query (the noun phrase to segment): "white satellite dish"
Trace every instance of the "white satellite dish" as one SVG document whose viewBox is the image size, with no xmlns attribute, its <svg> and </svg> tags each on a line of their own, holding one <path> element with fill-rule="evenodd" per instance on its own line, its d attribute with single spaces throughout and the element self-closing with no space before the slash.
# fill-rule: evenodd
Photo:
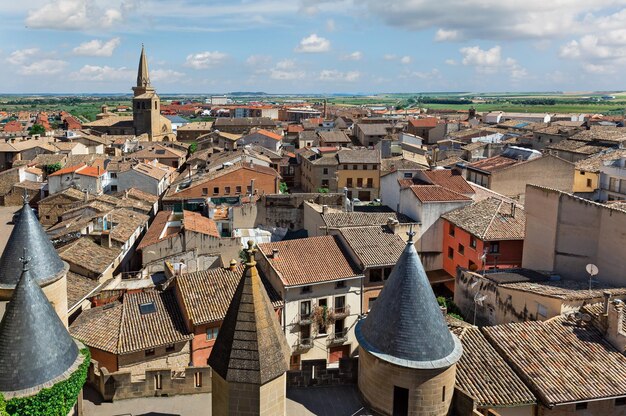
<svg viewBox="0 0 626 416">
<path fill-rule="evenodd" d="M 587 273 L 591 276 L 593 276 L 597 275 L 599 271 L 598 267 L 594 264 L 590 264 L 592 263 L 586 265 L 586 269 Z"/>
</svg>

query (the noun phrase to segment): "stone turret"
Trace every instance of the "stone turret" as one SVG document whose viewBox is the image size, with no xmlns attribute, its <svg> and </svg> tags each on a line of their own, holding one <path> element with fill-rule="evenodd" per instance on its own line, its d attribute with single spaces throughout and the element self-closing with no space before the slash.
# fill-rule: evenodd
<svg viewBox="0 0 626 416">
<path fill-rule="evenodd" d="M 265 415 L 270 416 L 285 415 L 286 403 L 286 372 L 289 366 L 290 350 L 277 318 L 276 314 L 256 268 L 254 254 L 253 241 L 248 241 L 247 258 L 244 271 L 221 327 L 208 361 L 213 370 L 212 383 L 212 416 L 232 415 L 239 416 Z"/>
<path fill-rule="evenodd" d="M 372 409 L 384 415 L 436 416 L 448 414 L 455 385 L 456 363 L 462 355 L 462 344 L 449 330 L 437 302 L 423 267 L 413 243 L 413 233 L 411 232 L 405 249 L 398 261 L 368 316 L 357 324 L 355 333 L 360 346 L 358 386 L 363 398 Z"/>
<path fill-rule="evenodd" d="M 6 399 L 35 395 L 43 388 L 49 387 L 70 377 L 85 358 L 79 352 L 79 347 L 76 341 L 72 339 L 64 325 L 37 283 L 35 254 L 30 262 L 24 253 L 19 270 L 20 276 L 4 315 L 0 323 L 0 392 Z"/>
<path fill-rule="evenodd" d="M 32 254 L 32 259 L 29 264 L 30 269 L 34 279 L 39 285 L 61 319 L 65 326 L 67 326 L 67 313 L 68 309 L 67 292 L 67 274 L 69 267 L 59 256 L 50 240 L 29 205 L 25 202 L 23 206 L 18 213 L 17 220 L 0 259 L 0 316 L 2 315 L 21 275 L 22 265 L 19 260 L 24 250 Z"/>
</svg>

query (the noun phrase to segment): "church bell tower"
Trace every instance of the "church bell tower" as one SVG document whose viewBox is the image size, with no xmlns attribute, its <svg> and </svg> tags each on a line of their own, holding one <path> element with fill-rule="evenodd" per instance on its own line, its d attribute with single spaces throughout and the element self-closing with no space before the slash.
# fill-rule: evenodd
<svg viewBox="0 0 626 416">
<path fill-rule="evenodd" d="M 151 85 L 149 76 L 148 65 L 144 47 L 142 47 L 138 70 L 136 86 L 132 88 L 134 93 L 133 104 L 133 126 L 135 131 L 135 135 L 147 134 L 150 141 L 156 141 L 158 136 L 162 134 L 160 127 L 160 100 L 155 90 Z"/>
</svg>

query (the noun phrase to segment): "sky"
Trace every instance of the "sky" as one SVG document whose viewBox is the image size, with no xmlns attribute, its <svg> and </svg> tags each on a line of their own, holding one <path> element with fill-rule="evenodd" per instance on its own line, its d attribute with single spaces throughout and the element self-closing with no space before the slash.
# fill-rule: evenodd
<svg viewBox="0 0 626 416">
<path fill-rule="evenodd" d="M 262 91 L 270 93 L 357 93 L 465 91 L 472 92 L 523 91 L 608 91 L 625 90 L 622 73 L 626 70 L 626 0 L 349 0 L 23 0 L 19 1 L 3 0 L 0 5 L 0 93 L 129 93 L 135 81 L 141 45 L 145 45 L 152 83 L 159 93 L 224 93 L 236 91 Z"/>
</svg>

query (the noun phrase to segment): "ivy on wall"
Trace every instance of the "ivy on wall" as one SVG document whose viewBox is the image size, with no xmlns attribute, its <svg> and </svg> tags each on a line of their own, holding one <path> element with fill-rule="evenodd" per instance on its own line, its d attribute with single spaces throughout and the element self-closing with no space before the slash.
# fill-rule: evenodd
<svg viewBox="0 0 626 416">
<path fill-rule="evenodd" d="M 89 350 L 86 347 L 79 352 L 85 357 L 78 369 L 67 379 L 56 384 L 49 388 L 42 389 L 39 393 L 33 396 L 16 398 L 5 401 L 4 397 L 0 394 L 0 416 L 36 416 L 40 415 L 61 416 L 66 416 L 74 406 L 86 380 L 91 358 Z"/>
</svg>

